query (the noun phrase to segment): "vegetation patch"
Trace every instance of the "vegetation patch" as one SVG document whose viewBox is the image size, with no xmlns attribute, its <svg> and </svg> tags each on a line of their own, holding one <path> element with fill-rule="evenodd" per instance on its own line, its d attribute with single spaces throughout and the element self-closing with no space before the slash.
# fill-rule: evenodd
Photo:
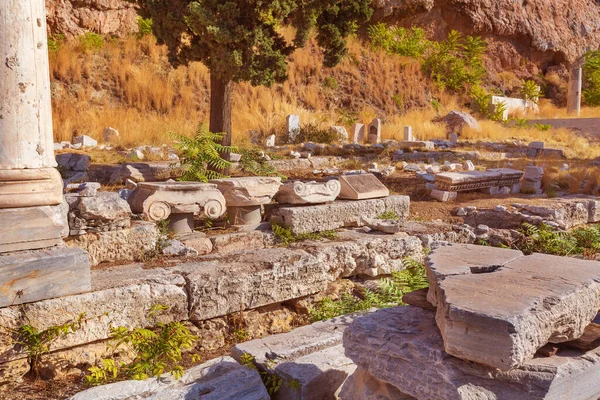
<svg viewBox="0 0 600 400">
<path fill-rule="evenodd" d="M 326 231 L 311 233 L 296 234 L 291 231 L 291 229 L 285 227 L 277 224 L 272 224 L 272 230 L 277 242 L 278 243 L 283 246 L 287 246 L 294 243 L 306 240 L 334 239 L 338 236 L 336 231 Z"/>
<path fill-rule="evenodd" d="M 582 256 L 587 259 L 597 259 L 600 254 L 600 225 L 587 226 L 574 229 L 570 231 L 559 231 L 548 225 L 544 224 L 538 226 L 526 223 L 519 229 L 521 236 L 517 242 L 512 246 L 527 255 L 535 253 L 541 253 L 562 256 Z"/>
</svg>

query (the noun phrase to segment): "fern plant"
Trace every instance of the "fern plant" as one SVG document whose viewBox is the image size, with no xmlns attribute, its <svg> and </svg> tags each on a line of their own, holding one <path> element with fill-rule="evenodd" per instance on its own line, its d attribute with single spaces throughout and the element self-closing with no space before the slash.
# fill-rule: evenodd
<svg viewBox="0 0 600 400">
<path fill-rule="evenodd" d="M 172 134 L 176 141 L 176 147 L 180 153 L 180 161 L 183 168 L 184 172 L 180 180 L 185 181 L 195 181 L 206 182 L 211 179 L 215 179 L 226 178 L 227 176 L 217 171 L 224 171 L 231 167 L 232 163 L 222 158 L 222 155 L 237 151 L 236 147 L 230 146 L 224 146 L 220 144 L 225 134 L 223 133 L 211 133 L 205 123 L 198 126 L 194 136 L 190 137 Z"/>
</svg>

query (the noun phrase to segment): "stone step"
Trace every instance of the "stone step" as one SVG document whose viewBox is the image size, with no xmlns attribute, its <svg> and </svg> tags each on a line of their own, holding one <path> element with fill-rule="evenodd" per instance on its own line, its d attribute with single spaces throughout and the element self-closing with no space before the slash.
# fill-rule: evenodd
<svg viewBox="0 0 600 400">
<path fill-rule="evenodd" d="M 269 400 L 270 398 L 257 371 L 239 364 L 233 359 L 229 357 L 221 357 L 192 368 L 185 373 L 178 381 L 167 374 L 160 379 L 152 378 L 142 381 L 126 381 L 100 386 L 84 391 L 73 396 L 68 400 L 123 400 L 130 399 L 165 400 L 182 400 L 193 399 L 214 400 Z"/>
</svg>

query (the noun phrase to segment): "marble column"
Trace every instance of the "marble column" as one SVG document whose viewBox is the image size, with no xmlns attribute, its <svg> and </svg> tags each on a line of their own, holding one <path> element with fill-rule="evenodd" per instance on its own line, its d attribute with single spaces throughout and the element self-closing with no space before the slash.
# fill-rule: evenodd
<svg viewBox="0 0 600 400">
<path fill-rule="evenodd" d="M 45 0 L 0 0 L 0 253 L 4 253 L 0 260 L 0 307 L 9 305 L 78 293 L 90 290 L 90 273 L 87 253 L 81 250 L 64 248 L 62 238 L 66 225 L 66 213 L 63 207 L 62 180 L 54 159 L 46 19 Z"/>
<path fill-rule="evenodd" d="M 581 109 L 582 83 L 582 69 L 579 63 L 571 67 L 569 82 L 568 86 L 567 109 L 568 114 L 573 115 L 579 117 Z"/>
</svg>

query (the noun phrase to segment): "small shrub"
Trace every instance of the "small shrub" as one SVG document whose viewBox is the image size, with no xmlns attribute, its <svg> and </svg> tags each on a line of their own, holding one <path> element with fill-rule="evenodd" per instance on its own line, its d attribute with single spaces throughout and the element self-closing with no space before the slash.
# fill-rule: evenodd
<svg viewBox="0 0 600 400">
<path fill-rule="evenodd" d="M 277 224 L 272 224 L 272 230 L 278 243 L 283 246 L 287 246 L 293 243 L 306 240 L 334 239 L 337 237 L 337 233 L 334 231 L 325 231 L 313 233 L 295 234 L 289 229 Z"/>
<path fill-rule="evenodd" d="M 471 89 L 472 107 L 475 112 L 479 114 L 480 116 L 493 121 L 502 121 L 504 117 L 503 116 L 507 108 L 506 104 L 501 103 L 491 106 L 492 95 L 479 86 L 475 86 Z"/>
<path fill-rule="evenodd" d="M 334 77 L 330 76 L 325 78 L 322 84 L 324 88 L 332 89 L 335 90 L 339 88 L 338 82 L 337 81 Z"/>
<path fill-rule="evenodd" d="M 97 50 L 103 47 L 105 43 L 105 40 L 103 36 L 92 32 L 86 32 L 85 34 L 79 37 L 79 42 L 83 52 Z"/>
<path fill-rule="evenodd" d="M 57 34 L 52 36 L 48 37 L 48 49 L 50 52 L 54 52 L 59 50 L 65 42 L 65 35 L 63 34 Z"/>
<path fill-rule="evenodd" d="M 422 56 L 432 43 L 426 38 L 425 31 L 420 28 L 415 28 L 407 29 L 403 27 L 395 26 L 390 27 L 383 23 L 379 23 L 368 27 L 368 33 L 371 43 L 374 48 L 380 48 L 384 50 L 388 53 L 417 58 Z"/>
<path fill-rule="evenodd" d="M 584 80 L 585 78 L 584 85 L 583 96 L 585 103 L 591 106 L 600 106 L 600 50 L 590 52 L 585 55 L 583 68 Z"/>
<path fill-rule="evenodd" d="M 356 112 L 350 111 L 346 109 L 340 109 L 342 110 L 338 110 L 338 118 L 337 123 L 340 124 L 344 126 L 351 126 L 358 122 L 360 118 Z"/>
<path fill-rule="evenodd" d="M 536 123 L 532 126 L 536 129 L 542 131 L 549 131 L 551 128 L 552 130 L 552 125 L 548 124 L 544 124 Z"/>
<path fill-rule="evenodd" d="M 308 123 L 302 125 L 299 132 L 295 132 L 293 140 L 289 137 L 285 138 L 286 143 L 295 144 L 310 142 L 319 143 L 324 143 L 329 144 L 340 140 L 340 135 L 336 131 L 329 129 L 321 129 L 318 124 L 314 123 Z"/>
<path fill-rule="evenodd" d="M 521 96 L 524 100 L 533 102 L 534 104 L 538 104 L 540 97 L 542 93 L 540 88 L 535 81 L 531 80 L 524 80 L 521 86 L 519 91 Z"/>
<path fill-rule="evenodd" d="M 251 175 L 258 176 L 278 176 L 286 178 L 278 172 L 277 169 L 267 162 L 263 156 L 262 151 L 247 149 L 242 149 L 241 152 L 242 157 L 240 161 L 240 165 L 244 171 Z"/>
<path fill-rule="evenodd" d="M 398 220 L 401 218 L 400 217 L 396 212 L 392 210 L 387 210 L 389 211 L 384 212 L 377 216 L 377 219 L 386 220 Z"/>
<path fill-rule="evenodd" d="M 221 154 L 235 152 L 237 148 L 229 146 L 224 146 L 220 144 L 225 134 L 223 133 L 213 133 L 209 131 L 206 124 L 202 124 L 197 129 L 195 134 L 192 138 L 182 135 L 174 135 L 176 142 L 176 146 L 180 153 L 180 161 L 183 168 L 184 172 L 180 180 L 185 181 L 195 181 L 206 182 L 210 179 L 217 179 L 227 177 L 227 176 L 219 172 L 230 168 L 231 163 L 221 157 Z"/>
<path fill-rule="evenodd" d="M 146 18 L 146 19 L 140 16 L 138 16 L 138 33 L 140 37 L 153 34 L 153 20 L 150 18 Z"/>
</svg>

